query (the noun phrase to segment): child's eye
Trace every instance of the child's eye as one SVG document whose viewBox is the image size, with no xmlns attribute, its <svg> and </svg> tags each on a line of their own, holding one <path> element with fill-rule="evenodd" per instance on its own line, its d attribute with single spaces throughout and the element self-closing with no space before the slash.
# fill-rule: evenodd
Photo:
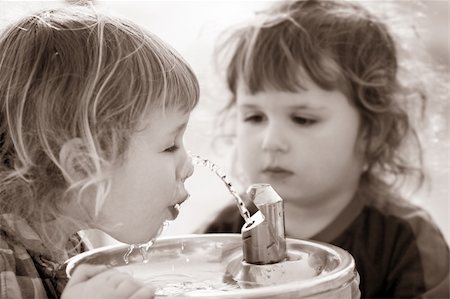
<svg viewBox="0 0 450 299">
<path fill-rule="evenodd" d="M 307 118 L 299 116 L 292 116 L 292 121 L 297 124 L 304 126 L 309 126 L 314 124 L 317 123 L 317 120 L 309 118 Z"/>
<path fill-rule="evenodd" d="M 164 150 L 164 152 L 168 152 L 170 153 L 175 152 L 180 148 L 176 145 L 173 145 L 169 147 Z"/>
<path fill-rule="evenodd" d="M 259 123 L 265 120 L 263 115 L 255 114 L 254 115 L 244 116 L 243 120 L 244 122 Z"/>
</svg>

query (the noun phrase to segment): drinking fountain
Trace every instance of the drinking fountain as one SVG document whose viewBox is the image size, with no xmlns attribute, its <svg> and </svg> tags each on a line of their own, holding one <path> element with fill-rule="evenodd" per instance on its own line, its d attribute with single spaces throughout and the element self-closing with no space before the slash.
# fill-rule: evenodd
<svg viewBox="0 0 450 299">
<path fill-rule="evenodd" d="M 70 277 L 76 267 L 81 264 L 105 264 L 128 273 L 141 280 L 156 287 L 156 298 L 360 298 L 359 285 L 359 276 L 356 270 L 354 259 L 347 251 L 329 244 L 318 242 L 285 238 L 283 200 L 269 184 L 256 184 L 248 187 L 247 194 L 259 211 L 247 218 L 240 234 L 197 234 L 160 238 L 155 240 L 144 256 L 141 251 L 129 251 L 130 245 L 113 245 L 91 250 L 73 257 L 66 262 L 66 273 Z"/>
</svg>

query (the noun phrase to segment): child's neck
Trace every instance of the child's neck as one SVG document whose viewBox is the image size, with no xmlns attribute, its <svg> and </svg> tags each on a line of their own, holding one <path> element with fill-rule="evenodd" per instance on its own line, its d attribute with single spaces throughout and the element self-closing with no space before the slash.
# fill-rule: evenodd
<svg viewBox="0 0 450 299">
<path fill-rule="evenodd" d="M 320 232 L 330 224 L 344 209 L 351 201 L 356 191 L 352 190 L 324 203 L 305 207 L 295 202 L 285 201 L 284 205 L 285 215 L 285 224 L 287 237 L 299 239 L 308 239 L 314 236 Z"/>
</svg>

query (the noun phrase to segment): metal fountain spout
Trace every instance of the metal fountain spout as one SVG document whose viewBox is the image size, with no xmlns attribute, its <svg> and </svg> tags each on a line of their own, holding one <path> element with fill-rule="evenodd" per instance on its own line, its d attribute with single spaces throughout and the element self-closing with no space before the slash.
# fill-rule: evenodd
<svg viewBox="0 0 450 299">
<path fill-rule="evenodd" d="M 237 206 L 241 215 L 244 219 L 245 223 L 241 230 L 243 245 L 243 257 L 245 262 L 249 265 L 268 265 L 278 263 L 286 259 L 286 245 L 284 223 L 284 215 L 283 202 L 281 198 L 269 184 L 253 184 L 248 188 L 247 192 L 253 204 L 260 210 L 251 215 L 244 202 L 236 191 L 227 177 L 219 167 L 209 160 L 194 154 L 190 154 L 194 165 L 201 165 L 207 168 L 218 176 L 226 186 L 236 201 Z"/>
<path fill-rule="evenodd" d="M 253 184 L 248 188 L 247 193 L 252 201 L 259 210 L 251 216 L 251 221 L 247 223 L 242 227 L 241 232 L 243 244 L 243 258 L 246 263 L 260 265 L 264 265 L 278 263 L 285 260 L 287 256 L 286 245 L 284 215 L 283 200 L 269 184 Z"/>
</svg>

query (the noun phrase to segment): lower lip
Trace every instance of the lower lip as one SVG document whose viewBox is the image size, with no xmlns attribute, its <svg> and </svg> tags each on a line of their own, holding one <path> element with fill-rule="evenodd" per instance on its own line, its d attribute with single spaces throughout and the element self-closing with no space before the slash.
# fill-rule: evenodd
<svg viewBox="0 0 450 299">
<path fill-rule="evenodd" d="M 172 217 L 172 220 L 176 219 L 179 214 L 179 210 L 181 206 L 182 203 L 186 201 L 189 197 L 190 195 L 186 191 L 182 197 L 179 197 L 183 199 L 178 203 L 172 206 L 169 206 L 168 209 Z"/>
<path fill-rule="evenodd" d="M 172 219 L 176 219 L 179 214 L 179 208 L 178 210 L 175 206 L 171 206 L 168 208 L 171 215 Z"/>
<path fill-rule="evenodd" d="M 269 179 L 277 180 L 281 180 L 286 179 L 293 175 L 293 173 L 285 171 L 275 172 L 269 171 L 265 171 L 264 170 L 263 175 Z"/>
<path fill-rule="evenodd" d="M 181 206 L 182 203 L 188 199 L 189 195 L 190 194 L 186 194 L 185 198 L 179 203 L 172 206 L 169 206 L 168 209 L 173 219 L 177 218 L 177 217 L 179 214 L 179 210 Z"/>
</svg>

